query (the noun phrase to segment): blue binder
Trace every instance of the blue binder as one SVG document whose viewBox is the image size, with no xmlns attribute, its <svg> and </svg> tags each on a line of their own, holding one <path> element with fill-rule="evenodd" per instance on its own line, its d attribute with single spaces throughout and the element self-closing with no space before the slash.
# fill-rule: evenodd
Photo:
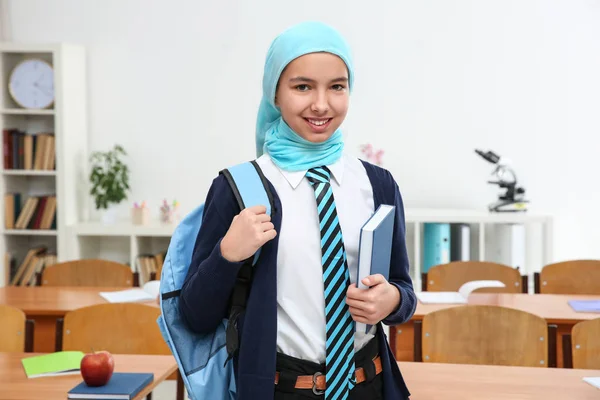
<svg viewBox="0 0 600 400">
<path fill-rule="evenodd" d="M 424 230 L 423 261 L 422 272 L 427 272 L 433 266 L 450 262 L 450 224 L 446 223 L 424 223 Z"/>
</svg>

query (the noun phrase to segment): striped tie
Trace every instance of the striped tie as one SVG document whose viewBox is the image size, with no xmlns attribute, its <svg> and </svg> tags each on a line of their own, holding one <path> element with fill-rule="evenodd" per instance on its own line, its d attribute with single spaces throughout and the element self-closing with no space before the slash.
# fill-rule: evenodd
<svg viewBox="0 0 600 400">
<path fill-rule="evenodd" d="M 325 301 L 326 325 L 326 383 L 325 400 L 341 400 L 349 398 L 349 392 L 354 386 L 355 379 L 354 372 L 355 368 L 354 357 L 354 323 L 345 300 L 347 288 L 350 284 L 350 278 L 342 236 L 330 182 L 330 171 L 325 167 L 311 168 L 306 175 L 308 180 L 314 189 L 319 217 L 320 228 Z"/>
</svg>

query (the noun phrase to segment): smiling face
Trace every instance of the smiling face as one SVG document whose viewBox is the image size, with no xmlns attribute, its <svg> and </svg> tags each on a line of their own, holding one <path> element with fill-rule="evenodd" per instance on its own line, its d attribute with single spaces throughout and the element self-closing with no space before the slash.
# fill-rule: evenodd
<svg viewBox="0 0 600 400">
<path fill-rule="evenodd" d="M 280 78 L 276 93 L 275 103 L 280 109 L 283 118 L 293 131 L 306 140 L 316 143 L 324 142 L 339 128 L 346 116 L 349 104 L 348 70 L 343 60 L 337 56 L 329 53 L 312 53 L 301 56 L 290 63 L 283 72 Z"/>
</svg>

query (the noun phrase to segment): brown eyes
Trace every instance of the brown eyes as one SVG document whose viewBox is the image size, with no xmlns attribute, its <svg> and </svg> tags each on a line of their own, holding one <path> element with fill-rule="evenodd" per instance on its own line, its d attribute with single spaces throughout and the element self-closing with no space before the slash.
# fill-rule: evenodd
<svg viewBox="0 0 600 400">
<path fill-rule="evenodd" d="M 310 85 L 302 84 L 294 87 L 294 89 L 295 89 L 301 92 L 305 92 L 311 89 Z M 345 89 L 345 86 L 340 84 L 336 84 L 331 87 L 334 91 L 341 91 Z"/>
</svg>

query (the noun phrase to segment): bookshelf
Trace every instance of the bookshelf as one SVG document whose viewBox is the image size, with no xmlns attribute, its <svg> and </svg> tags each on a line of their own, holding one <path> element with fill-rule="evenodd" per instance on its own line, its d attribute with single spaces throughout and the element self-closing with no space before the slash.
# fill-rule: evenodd
<svg viewBox="0 0 600 400">
<path fill-rule="evenodd" d="M 140 267 L 137 258 L 141 255 L 150 255 L 154 256 L 167 251 L 171 236 L 176 228 L 176 224 L 165 224 L 158 221 L 154 221 L 146 225 L 135 225 L 128 221 L 123 221 L 108 225 L 101 222 L 92 221 L 74 224 L 68 227 L 69 233 L 72 243 L 69 247 L 70 251 L 68 255 L 69 259 L 90 258 L 101 258 L 119 262 L 130 265 L 134 271 L 141 272 L 140 279 L 142 283 L 146 280 L 143 271 L 139 271 Z"/>
<path fill-rule="evenodd" d="M 521 273 L 531 275 L 540 270 L 543 265 L 552 262 L 552 234 L 553 226 L 551 216 L 534 215 L 527 213 L 490 213 L 485 211 L 471 210 L 413 209 L 405 209 L 407 231 L 406 240 L 414 286 L 417 291 L 421 289 L 421 267 L 423 260 L 423 228 L 425 223 L 463 223 L 470 227 L 469 239 L 470 243 L 470 260 L 498 261 L 491 250 L 495 241 L 496 228 L 500 225 L 517 224 L 525 226 L 525 235 L 526 261 Z M 100 222 L 88 222 L 74 224 L 68 228 L 73 241 L 69 258 L 103 257 L 135 265 L 135 259 L 140 254 L 157 252 L 166 250 L 171 236 L 177 225 L 172 224 L 164 224 L 157 221 L 141 226 L 134 225 L 126 220 L 113 225 L 104 225 Z M 530 279 L 530 288 L 533 288 L 533 279 Z"/>
<path fill-rule="evenodd" d="M 25 44 L 0 42 L 0 124 L 2 129 L 4 152 L 0 172 L 0 198 L 3 204 L 2 222 L 0 232 L 0 251 L 4 256 L 2 271 L 0 275 L 0 286 L 8 285 L 9 269 L 6 254 L 10 254 L 18 268 L 29 250 L 36 247 L 43 247 L 59 261 L 67 260 L 69 241 L 66 227 L 80 220 L 80 193 L 77 189 L 85 179 L 83 164 L 86 165 L 87 149 L 87 124 L 86 67 L 84 47 L 66 44 Z M 8 82 L 11 71 L 21 62 L 30 58 L 42 59 L 53 67 L 55 99 L 49 109 L 23 109 L 9 95 Z M 49 199 L 36 205 L 30 223 L 18 228 L 16 223 L 28 200 L 37 197 L 42 198 L 47 196 L 55 198 L 55 213 L 48 212 L 45 225 L 43 220 L 45 208 L 53 209 Z M 8 129 L 23 132 L 23 142 L 19 142 L 17 149 L 20 159 L 17 165 L 11 156 L 10 164 L 6 164 L 7 151 L 13 151 L 12 141 L 6 142 L 4 138 Z M 42 148 L 47 149 L 46 162 L 40 159 L 41 164 L 36 165 L 36 151 Z M 9 198 L 12 193 L 20 193 L 20 199 Z M 12 204 L 15 200 L 19 203 L 20 209 Z M 36 224 L 36 212 L 40 215 Z"/>
<path fill-rule="evenodd" d="M 421 290 L 421 275 L 423 262 L 424 234 L 424 227 L 426 223 L 459 224 L 466 224 L 469 228 L 469 260 L 490 261 L 505 263 L 503 258 L 499 258 L 498 253 L 509 250 L 501 248 L 507 244 L 499 237 L 502 233 L 498 228 L 511 225 L 520 225 L 524 228 L 523 246 L 525 250 L 524 266 L 520 270 L 522 275 L 529 275 L 529 292 L 533 290 L 533 281 L 532 276 L 534 272 L 539 272 L 544 265 L 553 261 L 553 220 L 551 216 L 526 213 L 491 213 L 486 211 L 472 210 L 432 209 L 413 209 L 407 208 L 405 212 L 406 220 L 406 240 L 411 269 L 410 273 L 416 290 Z"/>
</svg>

